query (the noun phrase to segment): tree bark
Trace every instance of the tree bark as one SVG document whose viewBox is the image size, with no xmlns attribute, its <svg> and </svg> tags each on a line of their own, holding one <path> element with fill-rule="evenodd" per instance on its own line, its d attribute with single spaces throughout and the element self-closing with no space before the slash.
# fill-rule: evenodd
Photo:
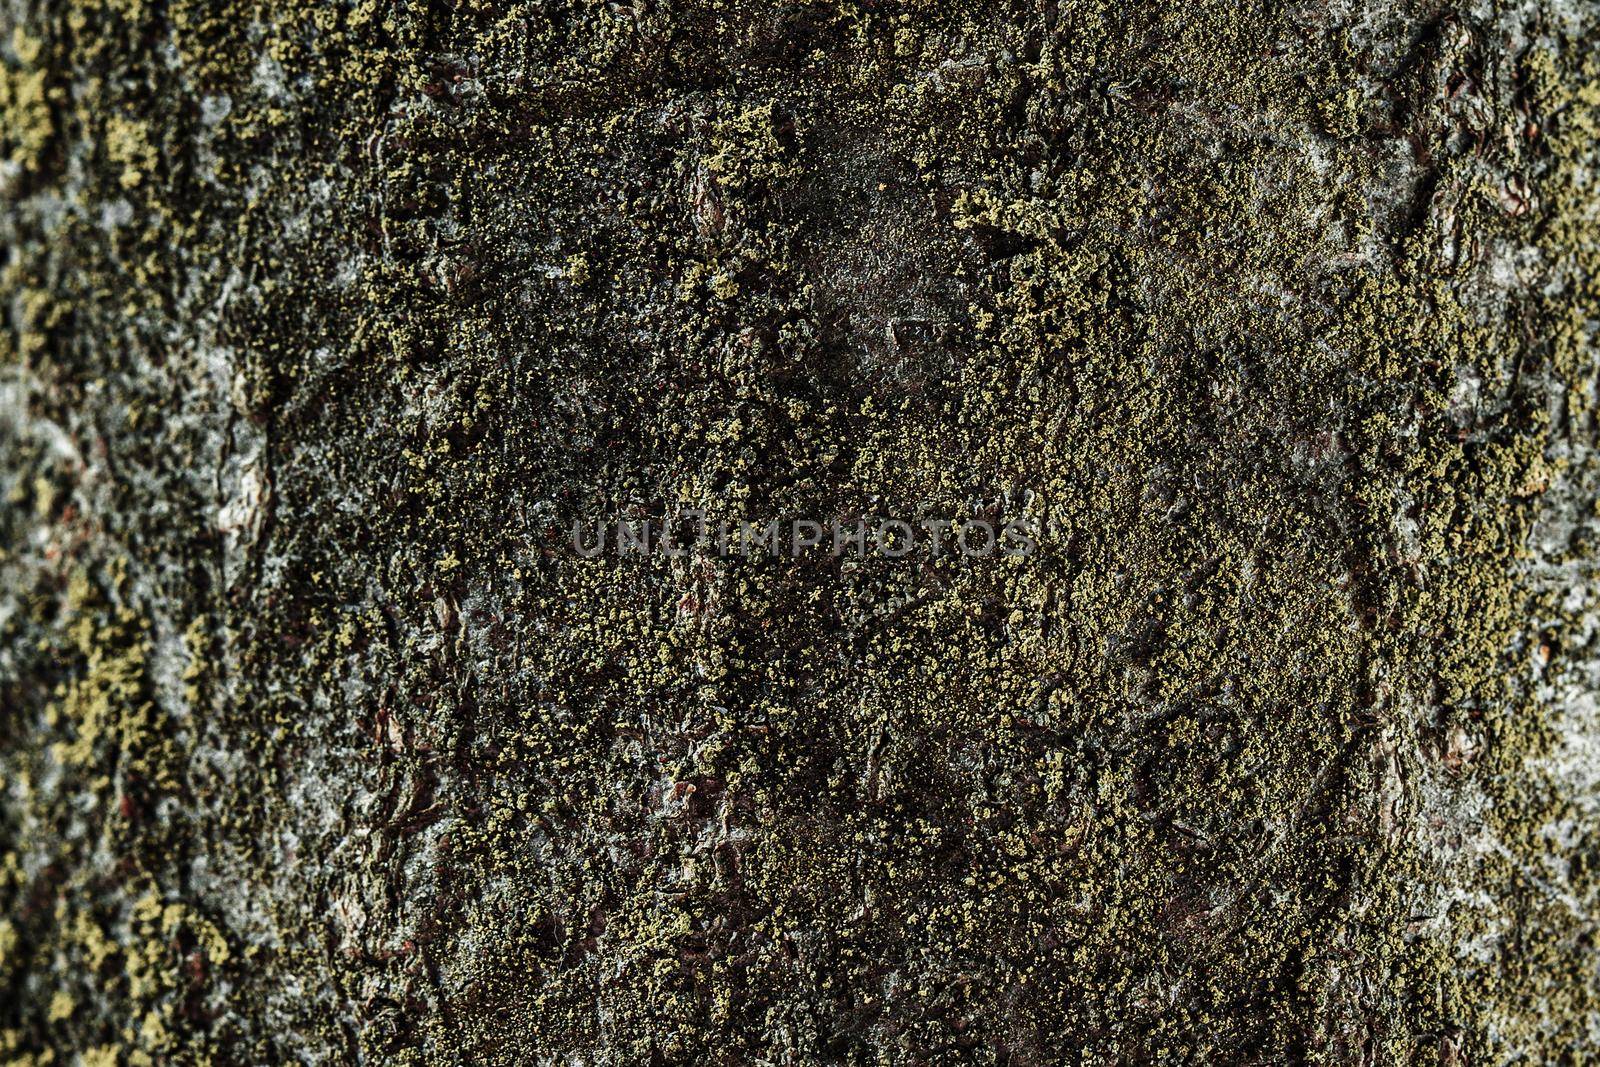
<svg viewBox="0 0 1600 1067">
<path fill-rule="evenodd" d="M 1561 1063 L 1600 1055 L 1600 705 L 1596 339 L 1600 323 L 1600 10 L 1570 1 L 1110 4 L 1089 0 L 849 2 L 10 0 L 0 9 L 0 882 L 0 1055 L 13 1064 L 476 1063 L 584 1064 Z M 572 527 L 668 521 L 685 507 L 718 524 L 908 522 L 912 550 L 580 551 Z M 1032 551 L 960 552 L 941 523 L 1028 523 Z"/>
</svg>

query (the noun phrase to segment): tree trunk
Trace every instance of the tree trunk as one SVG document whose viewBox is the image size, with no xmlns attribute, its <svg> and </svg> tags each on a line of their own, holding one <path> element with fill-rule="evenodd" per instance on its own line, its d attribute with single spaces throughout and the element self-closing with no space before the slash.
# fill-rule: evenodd
<svg viewBox="0 0 1600 1067">
<path fill-rule="evenodd" d="M 0 1054 L 14 1064 L 1459 1064 L 1571 1062 L 1600 1055 L 1600 622 L 1596 335 L 1600 330 L 1600 9 L 1574 0 L 1193 3 L 589 0 L 228 4 L 219 0 L 6 0 L 0 22 Z M 1033 532 L 980 553 L 954 537 L 981 522 Z M 795 522 L 874 535 L 795 548 Z M 659 544 L 692 508 L 709 536 Z M 655 530 L 650 551 L 618 540 L 616 522 Z M 778 521 L 775 549 L 738 544 Z"/>
</svg>

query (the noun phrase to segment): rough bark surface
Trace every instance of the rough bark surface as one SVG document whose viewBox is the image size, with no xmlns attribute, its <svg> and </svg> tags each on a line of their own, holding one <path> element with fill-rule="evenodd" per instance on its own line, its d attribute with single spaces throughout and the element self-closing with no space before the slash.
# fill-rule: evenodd
<svg viewBox="0 0 1600 1067">
<path fill-rule="evenodd" d="M 590 0 L 300 3 L 287 0 L 0 0 L 0 1056 L 15 1064 L 472 1063 L 588 1064 L 1575 1063 L 1600 1057 L 1600 586 L 1600 394 L 1600 8 L 1580 0 L 1251 2 Z M 720 519 L 1027 516 L 1045 531 L 1031 557 L 767 558 L 580 556 L 568 537 L 574 519 L 662 516 L 684 505 Z"/>
</svg>

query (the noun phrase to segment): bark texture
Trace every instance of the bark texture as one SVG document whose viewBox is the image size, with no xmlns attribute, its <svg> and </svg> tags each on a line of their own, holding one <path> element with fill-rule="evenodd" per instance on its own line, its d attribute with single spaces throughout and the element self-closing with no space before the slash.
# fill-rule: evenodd
<svg viewBox="0 0 1600 1067">
<path fill-rule="evenodd" d="M 1193 0 L 1187 3 L 695 0 L 0 0 L 0 1058 L 20 1064 L 1403 1064 L 1580 1063 L 1600 1056 L 1600 585 L 1600 393 L 1600 9 L 1583 0 Z M 684 505 L 722 519 L 1025 516 L 1045 531 L 1031 557 L 763 558 L 579 555 L 571 522 L 665 515 Z"/>
</svg>

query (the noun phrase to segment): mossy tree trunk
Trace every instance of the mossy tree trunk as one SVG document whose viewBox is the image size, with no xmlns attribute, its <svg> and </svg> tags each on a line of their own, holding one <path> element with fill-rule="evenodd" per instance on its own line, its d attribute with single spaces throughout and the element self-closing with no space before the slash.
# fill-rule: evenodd
<svg viewBox="0 0 1600 1067">
<path fill-rule="evenodd" d="M 17 1063 L 907 1064 L 1572 1062 L 1600 1054 L 1596 404 L 1600 255 L 1600 11 L 1583 2 L 1192 3 L 648 0 L 291 3 L 286 0 L 7 0 L 0 21 L 0 1053 Z M 1043 532 L 1032 555 L 735 558 L 575 552 L 572 521 L 663 516 L 689 505 L 717 520 L 1026 517 Z"/>
</svg>

